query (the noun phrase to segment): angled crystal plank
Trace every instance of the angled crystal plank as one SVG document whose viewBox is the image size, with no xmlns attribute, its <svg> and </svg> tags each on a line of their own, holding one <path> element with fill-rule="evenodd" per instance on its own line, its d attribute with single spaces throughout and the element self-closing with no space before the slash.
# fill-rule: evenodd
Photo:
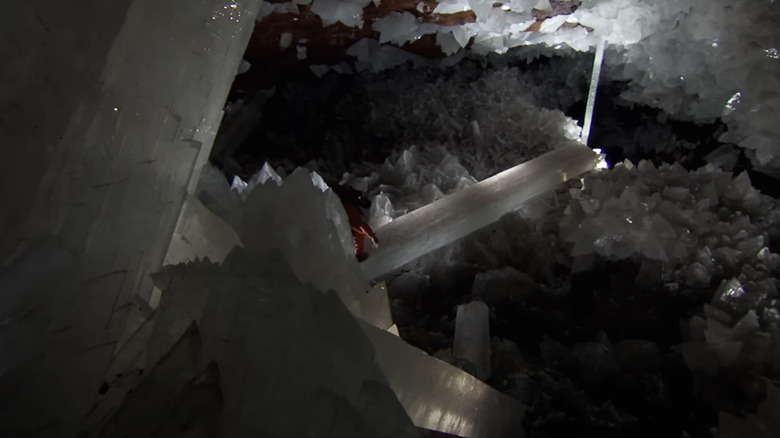
<svg viewBox="0 0 780 438">
<path fill-rule="evenodd" d="M 532 198 L 553 189 L 559 184 L 593 169 L 598 161 L 598 155 L 584 146 L 565 146 L 495 175 L 481 182 L 403 216 L 376 230 L 381 245 L 361 266 L 367 278 L 371 279 L 379 277 L 419 257 L 467 235 L 497 220 L 502 216 L 516 209 Z"/>
<path fill-rule="evenodd" d="M 415 425 L 423 428 L 469 438 L 515 438 L 524 436 L 522 420 L 526 408 L 522 403 L 496 390 L 465 372 L 430 356 L 411 346 L 395 335 L 366 323 L 360 324 L 373 344 L 378 362 L 391 387 Z"/>
</svg>

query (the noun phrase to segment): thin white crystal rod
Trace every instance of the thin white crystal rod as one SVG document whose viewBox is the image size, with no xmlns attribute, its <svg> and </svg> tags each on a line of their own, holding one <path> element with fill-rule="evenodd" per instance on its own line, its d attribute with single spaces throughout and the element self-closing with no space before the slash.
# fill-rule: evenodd
<svg viewBox="0 0 780 438">
<path fill-rule="evenodd" d="M 589 140 L 596 97 L 603 60 L 603 56 L 605 47 L 605 40 L 602 39 L 598 42 L 594 59 L 586 109 L 581 137 L 581 140 L 583 144 L 587 145 Z"/>
<path fill-rule="evenodd" d="M 517 209 L 534 197 L 553 189 L 559 184 L 593 169 L 598 161 L 598 155 L 585 146 L 565 146 L 554 150 L 534 159 L 504 171 L 474 185 L 407 214 L 377 229 L 380 245 L 361 266 L 367 279 L 374 279 L 422 256 L 446 245 L 498 220 L 502 216 Z"/>
</svg>

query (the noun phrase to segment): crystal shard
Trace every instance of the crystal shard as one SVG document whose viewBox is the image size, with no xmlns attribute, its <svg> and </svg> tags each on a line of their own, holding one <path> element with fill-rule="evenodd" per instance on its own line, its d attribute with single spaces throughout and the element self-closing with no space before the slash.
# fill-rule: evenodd
<svg viewBox="0 0 780 438">
<path fill-rule="evenodd" d="M 453 353 L 453 357 L 465 361 L 473 366 L 475 376 L 484 381 L 490 376 L 490 359 L 489 308 L 484 302 L 475 301 L 468 304 L 457 306 Z"/>
<path fill-rule="evenodd" d="M 389 329 L 393 324 L 392 316 L 390 310 L 387 287 L 384 282 L 380 282 L 366 292 L 366 297 L 361 302 L 361 316 L 363 320 L 381 329 Z"/>
</svg>

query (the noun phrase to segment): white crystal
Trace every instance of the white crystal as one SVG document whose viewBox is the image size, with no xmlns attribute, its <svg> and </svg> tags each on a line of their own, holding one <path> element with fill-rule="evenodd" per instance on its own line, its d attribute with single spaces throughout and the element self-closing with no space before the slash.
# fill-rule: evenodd
<svg viewBox="0 0 780 438">
<path fill-rule="evenodd" d="M 328 26 L 340 22 L 349 27 L 363 27 L 363 10 L 372 0 L 315 0 L 310 10 L 320 17 L 324 26 Z"/>
<path fill-rule="evenodd" d="M 373 29 L 380 33 L 379 40 L 380 43 L 391 42 L 397 45 L 402 45 L 418 36 L 416 32 L 418 28 L 418 24 L 414 15 L 408 12 L 399 13 L 395 12 L 378 19 L 372 25 Z"/>
<path fill-rule="evenodd" d="M 535 159 L 500 173 L 481 182 L 403 216 L 384 226 L 377 234 L 382 245 L 361 266 L 367 278 L 374 278 L 447 244 L 499 219 L 503 215 L 520 207 L 523 203 L 537 195 L 551 190 L 560 183 L 595 167 L 597 155 L 583 146 L 567 146 L 555 150 Z"/>
</svg>

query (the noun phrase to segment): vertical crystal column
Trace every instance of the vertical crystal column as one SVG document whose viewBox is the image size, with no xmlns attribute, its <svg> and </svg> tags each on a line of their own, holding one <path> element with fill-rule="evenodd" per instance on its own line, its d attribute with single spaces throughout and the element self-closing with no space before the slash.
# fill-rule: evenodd
<svg viewBox="0 0 780 438">
<path fill-rule="evenodd" d="M 591 80 L 589 90 L 588 97 L 581 138 L 582 143 L 587 146 L 591 129 L 591 128 L 597 90 L 603 61 L 603 57 L 605 46 L 605 40 L 601 39 L 597 45 L 593 65 Z"/>
</svg>

